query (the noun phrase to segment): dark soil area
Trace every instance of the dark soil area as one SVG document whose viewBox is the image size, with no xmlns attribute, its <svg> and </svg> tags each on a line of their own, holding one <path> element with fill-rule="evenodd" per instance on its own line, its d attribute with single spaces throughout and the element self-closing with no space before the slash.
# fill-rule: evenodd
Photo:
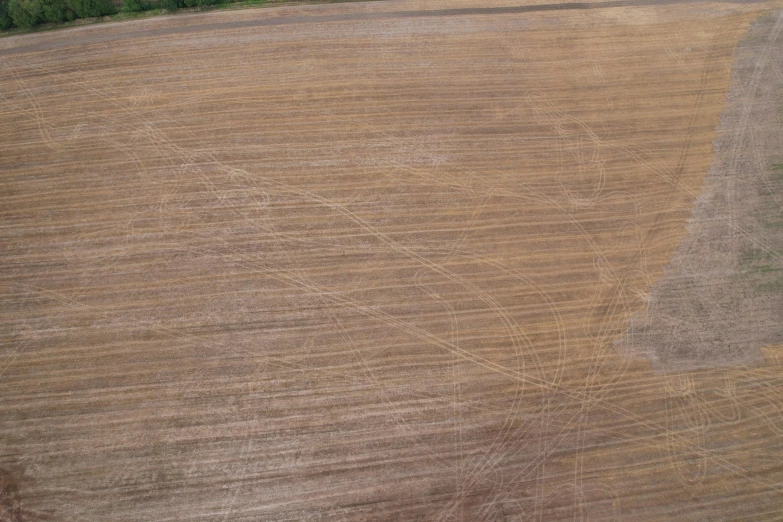
<svg viewBox="0 0 783 522">
<path fill-rule="evenodd" d="M 783 12 L 775 12 L 756 21 L 736 50 L 731 83 L 727 95 L 727 106 L 721 117 L 719 136 L 714 143 L 715 159 L 706 179 L 702 194 L 697 199 L 687 233 L 665 271 L 665 275 L 650 288 L 648 309 L 631 320 L 627 335 L 616 344 L 626 354 L 648 356 L 659 371 L 674 371 L 730 365 L 754 364 L 763 361 L 761 347 L 783 342 L 783 153 Z"/>
</svg>

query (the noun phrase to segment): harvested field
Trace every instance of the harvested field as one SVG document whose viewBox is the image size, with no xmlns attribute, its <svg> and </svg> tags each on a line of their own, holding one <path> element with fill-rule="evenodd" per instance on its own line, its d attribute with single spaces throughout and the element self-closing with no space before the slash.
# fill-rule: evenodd
<svg viewBox="0 0 783 522">
<path fill-rule="evenodd" d="M 783 154 L 783 40 L 780 36 L 783 20 L 775 16 L 764 16 L 755 23 L 736 51 L 731 84 L 727 95 L 728 105 L 721 116 L 718 138 L 715 143 L 716 155 L 688 228 L 690 233 L 682 240 L 663 277 L 653 285 L 647 297 L 648 306 L 633 317 L 628 335 L 618 340 L 618 345 L 632 355 L 647 354 L 659 370 L 674 371 L 730 365 L 763 363 L 763 348 L 783 344 L 783 213 L 783 177 L 781 173 Z"/>
<path fill-rule="evenodd" d="M 783 414 L 781 345 L 758 346 L 763 356 L 731 359 L 700 350 L 700 363 L 662 373 L 643 355 L 658 354 L 655 310 L 665 310 L 665 268 L 700 214 L 696 202 L 712 164 L 718 125 L 733 125 L 726 104 L 731 75 L 757 70 L 735 66 L 735 49 L 760 16 L 764 44 L 746 47 L 772 65 L 783 49 L 781 4 L 754 2 L 607 2 L 564 4 L 411 0 L 208 13 L 102 25 L 0 39 L 0 520 L 682 520 L 774 519 L 783 516 Z M 775 293 L 756 344 L 780 339 Z M 644 317 L 653 319 L 643 350 L 619 349 Z M 766 85 L 783 81 L 775 68 L 758 73 Z"/>
</svg>

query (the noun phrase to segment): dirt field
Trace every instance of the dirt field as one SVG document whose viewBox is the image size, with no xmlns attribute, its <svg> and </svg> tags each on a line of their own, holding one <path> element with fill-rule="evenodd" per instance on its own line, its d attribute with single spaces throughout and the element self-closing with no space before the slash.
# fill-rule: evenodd
<svg viewBox="0 0 783 522">
<path fill-rule="evenodd" d="M 716 155 L 688 226 L 689 234 L 682 240 L 663 277 L 653 285 L 647 298 L 649 306 L 634 316 L 627 336 L 618 340 L 618 346 L 634 355 L 648 355 L 659 370 L 676 371 L 730 365 L 763 363 L 763 348 L 783 344 L 783 161 L 783 41 L 780 36 L 783 22 L 770 15 L 758 20 L 735 52 L 732 78 L 715 145 Z"/>
<path fill-rule="evenodd" d="M 570 4 L 412 0 L 208 13 L 93 26 L 0 39 L 0 520 L 514 520 L 754 520 L 783 518 L 783 346 L 767 345 L 755 360 L 701 357 L 700 369 L 659 372 L 644 354 L 669 353 L 654 346 L 635 352 L 616 349 L 640 321 L 662 307 L 661 276 L 698 215 L 719 124 L 736 127 L 724 112 L 732 70 L 760 85 L 781 80 L 780 69 L 733 68 L 736 47 L 755 19 L 765 45 L 746 45 L 756 62 L 780 64 L 782 4 L 751 2 L 606 2 Z M 762 344 L 778 336 L 774 304 L 768 310 Z"/>
</svg>

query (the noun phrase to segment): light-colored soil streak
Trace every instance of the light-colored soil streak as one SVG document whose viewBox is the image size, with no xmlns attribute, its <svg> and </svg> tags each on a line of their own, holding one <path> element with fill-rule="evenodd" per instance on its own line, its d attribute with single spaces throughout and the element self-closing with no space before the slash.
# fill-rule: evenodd
<svg viewBox="0 0 783 522">
<path fill-rule="evenodd" d="M 764 362 L 762 348 L 783 342 L 783 77 L 783 15 L 779 12 L 758 20 L 738 48 L 728 95 L 729 106 L 721 116 L 720 137 L 715 141 L 716 157 L 688 227 L 690 234 L 684 238 L 666 271 L 666 275 L 651 288 L 648 309 L 633 319 L 627 337 L 618 342 L 618 346 L 632 354 L 649 356 L 659 370 L 669 371 Z"/>
<path fill-rule="evenodd" d="M 346 13 L 476 8 L 475 2 L 442 0 L 299 7 L 159 19 L 4 39 L 0 68 L 0 462 L 8 495 L 2 507 L 17 520 L 625 520 L 764 518 L 780 511 L 783 419 L 778 358 L 758 367 L 658 375 L 647 361 L 619 356 L 613 347 L 681 240 L 710 162 L 735 48 L 751 21 L 772 4 L 690 3 L 588 9 L 499 11 L 437 16 L 340 17 Z M 292 23 L 219 25 L 286 16 Z"/>
</svg>

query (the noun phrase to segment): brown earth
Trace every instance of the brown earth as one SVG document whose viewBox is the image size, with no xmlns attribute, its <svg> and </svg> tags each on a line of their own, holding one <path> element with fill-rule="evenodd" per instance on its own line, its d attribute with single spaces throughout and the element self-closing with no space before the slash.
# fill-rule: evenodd
<svg viewBox="0 0 783 522">
<path fill-rule="evenodd" d="M 783 117 L 783 17 L 769 15 L 755 23 L 736 51 L 731 83 L 715 146 L 716 156 L 688 226 L 689 234 L 683 239 L 665 271 L 666 275 L 653 285 L 647 297 L 648 307 L 632 319 L 628 334 L 617 345 L 632 354 L 647 354 L 659 370 L 674 371 L 729 365 L 761 363 L 764 359 L 762 347 L 783 343 Z"/>
<path fill-rule="evenodd" d="M 723 107 L 735 48 L 751 22 L 776 4 L 703 2 L 561 10 L 470 12 L 470 8 L 503 5 L 443 0 L 300 7 L 170 17 L 7 38 L 0 41 L 0 398 L 0 468 L 13 490 L 13 520 L 699 520 L 776 518 L 782 513 L 780 361 L 773 356 L 763 365 L 661 375 L 646 360 L 618 356 L 613 346 L 677 247 L 713 157 L 712 143 Z M 467 8 L 467 12 L 429 16 L 345 16 Z"/>
</svg>

